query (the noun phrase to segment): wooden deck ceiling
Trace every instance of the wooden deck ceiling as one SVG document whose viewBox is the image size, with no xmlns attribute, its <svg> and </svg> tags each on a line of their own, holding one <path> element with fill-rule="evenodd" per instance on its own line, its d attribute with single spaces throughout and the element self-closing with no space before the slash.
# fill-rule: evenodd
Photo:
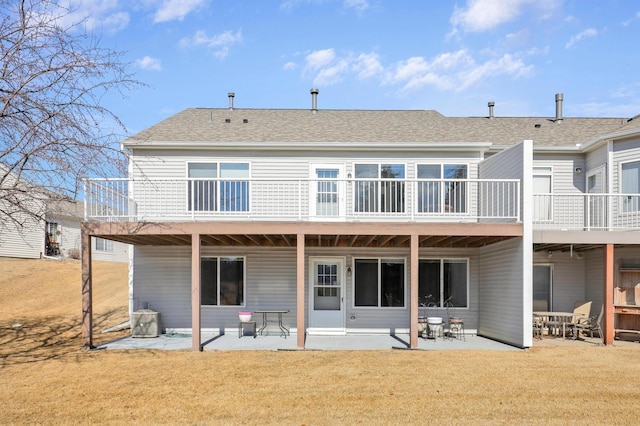
<svg viewBox="0 0 640 426">
<path fill-rule="evenodd" d="M 190 246 L 193 234 L 199 234 L 202 246 L 296 247 L 298 235 L 303 233 L 306 247 L 367 247 L 374 248 L 409 247 L 411 235 L 419 235 L 419 247 L 452 247 L 475 248 L 493 244 L 508 239 L 522 236 L 522 225 L 514 223 L 505 224 L 487 223 L 379 223 L 275 222 L 213 222 L 145 223 L 136 222 L 108 223 L 85 222 L 82 230 L 93 236 L 135 245 L 168 246 Z"/>
</svg>

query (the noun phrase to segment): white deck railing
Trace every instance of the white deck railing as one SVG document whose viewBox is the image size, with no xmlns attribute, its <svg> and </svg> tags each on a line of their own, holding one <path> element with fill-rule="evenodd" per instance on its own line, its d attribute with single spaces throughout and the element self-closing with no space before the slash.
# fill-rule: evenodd
<svg viewBox="0 0 640 426">
<path fill-rule="evenodd" d="M 85 181 L 85 219 L 100 221 L 170 221 L 193 220 L 345 220 L 393 221 L 520 222 L 520 184 L 518 180 L 446 179 L 259 179 L 225 179 L 173 179 L 169 180 L 89 179 Z"/>
<path fill-rule="evenodd" d="M 584 230 L 627 230 L 640 228 L 640 194 L 534 194 L 533 206 L 534 228 L 539 229 Z"/>
</svg>

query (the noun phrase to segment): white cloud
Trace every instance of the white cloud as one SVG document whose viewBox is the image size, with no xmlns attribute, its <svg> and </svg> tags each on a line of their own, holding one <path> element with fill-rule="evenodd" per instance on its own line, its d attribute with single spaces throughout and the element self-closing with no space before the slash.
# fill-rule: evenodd
<svg viewBox="0 0 640 426">
<path fill-rule="evenodd" d="M 414 57 L 398 63 L 389 73 L 386 80 L 386 84 L 394 84 L 402 86 L 402 90 L 410 90 L 419 89 L 428 86 L 434 86 L 442 90 L 463 91 L 483 80 L 499 76 L 508 75 L 516 77 L 524 77 L 532 74 L 534 68 L 530 65 L 525 65 L 523 61 L 507 53 L 501 57 L 491 59 L 479 65 L 465 49 L 459 51 L 440 54 L 431 61 L 427 61 L 424 57 Z"/>
<path fill-rule="evenodd" d="M 136 65 L 140 68 L 145 70 L 158 71 L 162 71 L 163 69 L 160 60 L 149 56 L 146 56 L 142 58 L 135 61 Z"/>
<path fill-rule="evenodd" d="M 306 68 L 313 70 L 321 68 L 326 66 L 332 62 L 335 58 L 335 53 L 333 49 L 325 49 L 312 52 L 306 58 Z"/>
<path fill-rule="evenodd" d="M 240 31 L 235 33 L 228 31 L 212 36 L 207 35 L 205 31 L 199 30 L 190 38 L 183 38 L 180 42 L 180 47 L 199 47 L 203 46 L 211 50 L 214 56 L 223 59 L 228 55 L 229 50 L 232 45 L 242 42 L 242 35 Z"/>
<path fill-rule="evenodd" d="M 369 4 L 368 0 L 344 0 L 343 5 L 344 6 L 342 7 L 355 9 L 359 13 L 363 12 L 369 8 Z"/>
<path fill-rule="evenodd" d="M 182 21 L 185 17 L 187 15 L 204 3 L 204 0 L 164 0 L 161 6 L 156 12 L 154 16 L 154 22 L 158 23 L 176 20 Z"/>
<path fill-rule="evenodd" d="M 578 34 L 571 37 L 569 41 L 565 46 L 567 49 L 572 47 L 577 43 L 587 38 L 593 37 L 597 36 L 598 33 L 596 29 L 590 28 L 586 30 L 585 30 Z"/>
<path fill-rule="evenodd" d="M 305 57 L 305 64 L 303 72 L 303 76 L 313 79 L 313 85 L 323 86 L 327 86 L 339 83 L 351 75 L 361 80 L 372 78 L 383 75 L 384 69 L 380 62 L 377 54 L 373 53 L 363 53 L 357 54 L 349 52 L 339 55 L 331 48 L 312 52 Z"/>
<path fill-rule="evenodd" d="M 128 26 L 130 19 L 128 12 L 121 11 L 117 0 L 69 0 L 57 2 L 57 9 L 48 11 L 51 15 L 58 15 L 58 22 L 62 27 L 69 28 L 78 25 L 82 25 L 82 28 L 89 31 L 97 29 L 111 33 L 119 31 Z"/>
<path fill-rule="evenodd" d="M 289 70 L 293 70 L 297 68 L 297 66 L 294 62 L 290 61 L 284 64 L 283 69 L 288 71 Z"/>
<path fill-rule="evenodd" d="M 490 30 L 500 25 L 511 21 L 522 15 L 525 8 L 531 6 L 536 8 L 536 16 L 545 19 L 549 16 L 558 8 L 559 0 L 503 0 L 499 1 L 491 0 L 468 0 L 466 7 L 460 8 L 456 7 L 450 20 L 455 29 L 459 27 L 468 32 L 481 32 Z"/>
</svg>

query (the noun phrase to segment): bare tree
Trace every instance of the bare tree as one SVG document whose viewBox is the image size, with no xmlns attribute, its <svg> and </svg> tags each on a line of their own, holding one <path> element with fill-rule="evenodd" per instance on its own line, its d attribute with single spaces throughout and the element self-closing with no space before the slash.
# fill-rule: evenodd
<svg viewBox="0 0 640 426">
<path fill-rule="evenodd" d="M 0 0 L 0 221 L 10 219 L 17 223 L 28 219 L 40 219 L 44 211 L 38 208 L 43 199 L 76 197 L 81 189 L 81 178 L 89 176 L 111 176 L 122 173 L 125 162 L 116 144 L 125 129 L 118 117 L 103 104 L 104 95 L 115 93 L 121 95 L 139 84 L 126 69 L 128 64 L 123 61 L 123 53 L 101 47 L 99 38 L 85 30 L 84 22 L 67 23 L 73 11 L 59 6 L 55 0 Z"/>
</svg>

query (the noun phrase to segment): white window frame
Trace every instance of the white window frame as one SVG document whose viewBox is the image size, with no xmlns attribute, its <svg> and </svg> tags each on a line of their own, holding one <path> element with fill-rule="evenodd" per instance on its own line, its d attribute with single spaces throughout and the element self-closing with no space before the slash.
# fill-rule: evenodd
<svg viewBox="0 0 640 426">
<path fill-rule="evenodd" d="M 187 191 L 185 203 L 186 203 L 186 211 L 193 213 L 243 213 L 241 214 L 251 213 L 252 205 L 252 193 L 253 185 L 251 184 L 252 168 L 252 163 L 248 161 L 233 161 L 214 160 L 210 161 L 186 161 L 185 174 L 187 181 Z M 248 166 L 248 175 L 246 179 L 248 183 L 247 199 L 248 209 L 246 210 L 233 210 L 229 211 L 225 210 L 221 210 L 221 200 L 220 183 L 226 179 L 221 177 L 222 164 L 240 164 Z M 192 209 L 189 201 L 189 197 L 191 189 L 191 182 L 199 180 L 198 178 L 190 178 L 189 176 L 190 164 L 203 164 L 216 165 L 216 178 L 206 178 L 212 180 L 215 184 L 215 194 L 216 198 L 215 203 L 216 208 L 212 210 L 203 209 L 203 210 Z"/>
<path fill-rule="evenodd" d="M 352 174 L 354 184 L 352 190 L 353 204 L 352 208 L 355 214 L 362 215 L 367 215 L 371 214 L 378 215 L 392 215 L 405 214 L 410 212 L 411 208 L 409 204 L 409 199 L 407 195 L 407 186 L 406 186 L 408 171 L 407 162 L 379 161 L 354 161 L 352 164 Z M 404 177 L 396 179 L 399 182 L 403 182 L 403 195 L 402 199 L 403 203 L 403 211 L 392 212 L 382 211 L 382 198 L 381 181 L 382 183 L 381 171 L 383 165 L 401 165 L 404 169 Z M 377 208 L 375 211 L 357 211 L 357 207 L 356 196 L 358 191 L 357 186 L 358 182 L 363 182 L 370 178 L 356 178 L 356 167 L 360 165 L 377 165 L 377 176 L 373 182 L 376 182 L 377 200 L 376 198 Z"/>
<path fill-rule="evenodd" d="M 387 310 L 403 310 L 407 309 L 407 257 L 395 257 L 391 256 L 383 257 L 370 257 L 354 256 L 352 260 L 353 266 L 353 279 L 352 283 L 353 287 L 351 304 L 353 309 L 378 310 L 382 309 Z M 403 283 L 403 306 L 382 306 L 381 269 L 381 263 L 385 261 L 402 261 L 404 282 Z M 364 306 L 356 305 L 356 278 L 357 273 L 356 262 L 358 260 L 376 260 L 378 265 L 377 288 L 377 306 Z"/>
<path fill-rule="evenodd" d="M 465 210 L 458 212 L 446 212 L 444 208 L 445 206 L 445 194 L 446 192 L 444 186 L 444 166 L 465 166 L 467 175 L 466 180 L 470 179 L 470 163 L 466 162 L 458 162 L 454 161 L 437 161 L 439 162 L 422 161 L 415 164 L 415 177 L 416 181 L 415 198 L 416 199 L 415 208 L 416 214 L 423 215 L 442 215 L 443 213 L 462 214 L 468 213 L 469 209 L 470 196 L 471 188 L 467 187 L 465 191 Z M 419 166 L 440 166 L 440 176 L 441 184 L 438 189 L 439 191 L 439 207 L 438 211 L 432 212 L 420 212 L 417 205 L 422 201 L 419 196 L 418 187 L 420 183 L 419 179 L 424 179 L 419 177 Z"/>
<path fill-rule="evenodd" d="M 631 160 L 629 161 L 620 161 L 618 169 L 619 169 L 618 173 L 619 179 L 618 188 L 618 192 L 620 195 L 620 202 L 621 206 L 619 206 L 620 211 L 623 215 L 628 214 L 638 214 L 640 211 L 640 201 L 636 196 L 633 200 L 630 195 L 640 194 L 640 187 L 637 193 L 630 193 L 624 192 L 623 188 L 624 184 L 623 179 L 623 167 L 628 164 L 632 164 L 637 163 L 639 167 L 638 172 L 640 176 L 640 160 Z M 627 203 L 630 199 L 632 202 L 630 207 L 628 207 Z M 638 182 L 639 188 L 640 186 L 640 182 Z M 626 194 L 629 197 L 625 197 Z"/>
<path fill-rule="evenodd" d="M 224 308 L 235 309 L 246 306 L 247 292 L 247 263 L 246 256 L 220 255 L 207 255 L 205 256 L 201 256 L 200 260 L 201 264 L 204 259 L 216 259 L 217 263 L 216 272 L 217 272 L 216 281 L 216 296 L 217 304 L 203 304 L 201 299 L 200 304 L 202 308 Z M 243 263 L 242 273 L 243 299 L 240 305 L 221 305 L 220 282 L 220 276 L 221 270 L 220 265 L 221 259 L 242 259 Z"/>
</svg>

